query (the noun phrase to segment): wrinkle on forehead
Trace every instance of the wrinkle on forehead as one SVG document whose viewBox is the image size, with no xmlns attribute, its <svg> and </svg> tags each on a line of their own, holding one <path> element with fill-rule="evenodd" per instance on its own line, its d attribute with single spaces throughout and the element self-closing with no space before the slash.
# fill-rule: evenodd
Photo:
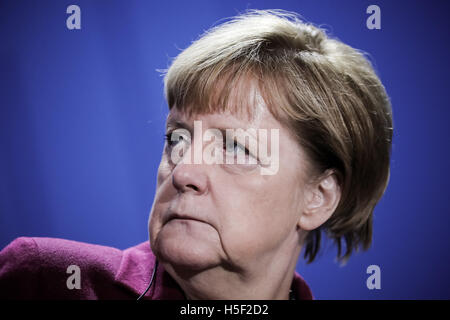
<svg viewBox="0 0 450 320">
<path fill-rule="evenodd" d="M 193 121 L 202 121 L 203 125 L 205 129 L 211 126 L 217 129 L 221 129 L 225 130 L 229 129 L 233 130 L 237 129 L 241 129 L 245 130 L 250 129 L 258 129 L 263 128 L 267 129 L 272 128 L 278 128 L 281 126 L 278 122 L 271 114 L 264 104 L 259 104 L 252 113 L 252 117 L 244 116 L 245 117 L 239 116 L 236 113 L 229 110 L 215 113 L 205 113 L 199 114 L 199 113 L 190 115 L 177 108 L 172 108 L 167 116 L 166 125 L 168 126 L 185 128 L 189 130 L 193 130 Z"/>
</svg>

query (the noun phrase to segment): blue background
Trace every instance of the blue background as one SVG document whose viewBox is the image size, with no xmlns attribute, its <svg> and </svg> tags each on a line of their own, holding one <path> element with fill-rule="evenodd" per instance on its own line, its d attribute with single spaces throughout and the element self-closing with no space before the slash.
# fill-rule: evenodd
<svg viewBox="0 0 450 320">
<path fill-rule="evenodd" d="M 147 221 L 155 189 L 156 173 L 163 145 L 164 123 L 167 108 L 163 95 L 162 76 L 155 70 L 167 68 L 170 58 L 175 56 L 201 33 L 223 18 L 232 16 L 249 8 L 277 8 L 298 12 L 307 20 L 326 28 L 343 41 L 369 53 L 392 100 L 395 123 L 391 178 L 386 194 L 375 210 L 373 246 L 368 252 L 355 254 L 344 268 L 335 262 L 335 249 L 327 242 L 319 259 L 309 266 L 299 259 L 298 270 L 310 285 L 317 299 L 450 299 L 449 195 L 448 152 L 449 124 L 448 93 L 449 59 L 448 50 L 450 1 L 444 1 L 212 1 L 47 1 L 1 0 L 0 5 L 0 248 L 19 236 L 57 237 L 123 248 L 148 240 Z M 67 30 L 66 25 L 66 7 L 74 3 L 81 7 L 81 30 Z M 381 267 L 381 290 L 368 290 L 366 269 L 371 263 Z M 381 30 L 368 30 L 366 9 L 372 3 L 381 7 Z"/>
</svg>

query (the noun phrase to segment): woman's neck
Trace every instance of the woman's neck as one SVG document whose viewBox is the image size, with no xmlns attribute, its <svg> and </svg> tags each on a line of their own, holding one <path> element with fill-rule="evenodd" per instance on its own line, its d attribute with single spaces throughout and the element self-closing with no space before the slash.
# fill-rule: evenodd
<svg viewBox="0 0 450 320">
<path fill-rule="evenodd" d="M 165 266 L 166 270 L 170 273 L 183 290 L 187 299 L 196 300 L 281 300 L 290 298 L 290 291 L 298 258 L 301 248 L 299 245 L 294 252 L 291 250 L 281 250 L 275 254 L 269 255 L 254 263 L 238 271 L 232 270 L 218 266 L 204 271 L 188 273 L 186 270 L 178 271 L 170 266 Z"/>
</svg>

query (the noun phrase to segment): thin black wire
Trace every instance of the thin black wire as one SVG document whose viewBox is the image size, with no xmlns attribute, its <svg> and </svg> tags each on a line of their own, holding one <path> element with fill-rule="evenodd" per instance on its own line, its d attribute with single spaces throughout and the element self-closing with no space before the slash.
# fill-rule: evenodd
<svg viewBox="0 0 450 320">
<path fill-rule="evenodd" d="M 151 287 L 156 275 L 156 271 L 158 264 L 158 260 L 155 259 L 155 263 L 151 278 L 150 282 L 144 293 L 143 293 L 138 297 L 136 301 L 138 301 L 145 296 L 145 295 L 149 290 Z"/>
</svg>

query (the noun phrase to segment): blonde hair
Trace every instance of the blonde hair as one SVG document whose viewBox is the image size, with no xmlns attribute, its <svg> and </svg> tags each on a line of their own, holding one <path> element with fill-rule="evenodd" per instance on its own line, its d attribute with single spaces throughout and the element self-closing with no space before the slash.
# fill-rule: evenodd
<svg viewBox="0 0 450 320">
<path fill-rule="evenodd" d="M 381 82 L 363 53 L 329 36 L 321 29 L 300 20 L 296 14 L 279 10 L 251 10 L 209 30 L 175 58 L 165 76 L 165 93 L 169 108 L 176 107 L 190 113 L 217 112 L 232 108 L 236 111 L 253 108 L 244 108 L 242 97 L 236 91 L 248 96 L 249 92 L 245 86 L 248 82 L 240 80 L 250 77 L 256 81 L 266 104 L 274 116 L 288 126 L 308 155 L 314 168 L 320 173 L 331 168 L 337 173 L 341 189 L 341 198 L 337 208 L 329 220 L 319 228 L 309 232 L 305 241 L 304 256 L 309 262 L 313 261 L 319 251 L 322 231 L 338 245 L 338 258 L 344 261 L 360 247 L 369 249 L 372 238 L 372 219 L 374 207 L 382 196 L 388 183 L 392 133 L 392 119 L 390 101 Z"/>
</svg>

